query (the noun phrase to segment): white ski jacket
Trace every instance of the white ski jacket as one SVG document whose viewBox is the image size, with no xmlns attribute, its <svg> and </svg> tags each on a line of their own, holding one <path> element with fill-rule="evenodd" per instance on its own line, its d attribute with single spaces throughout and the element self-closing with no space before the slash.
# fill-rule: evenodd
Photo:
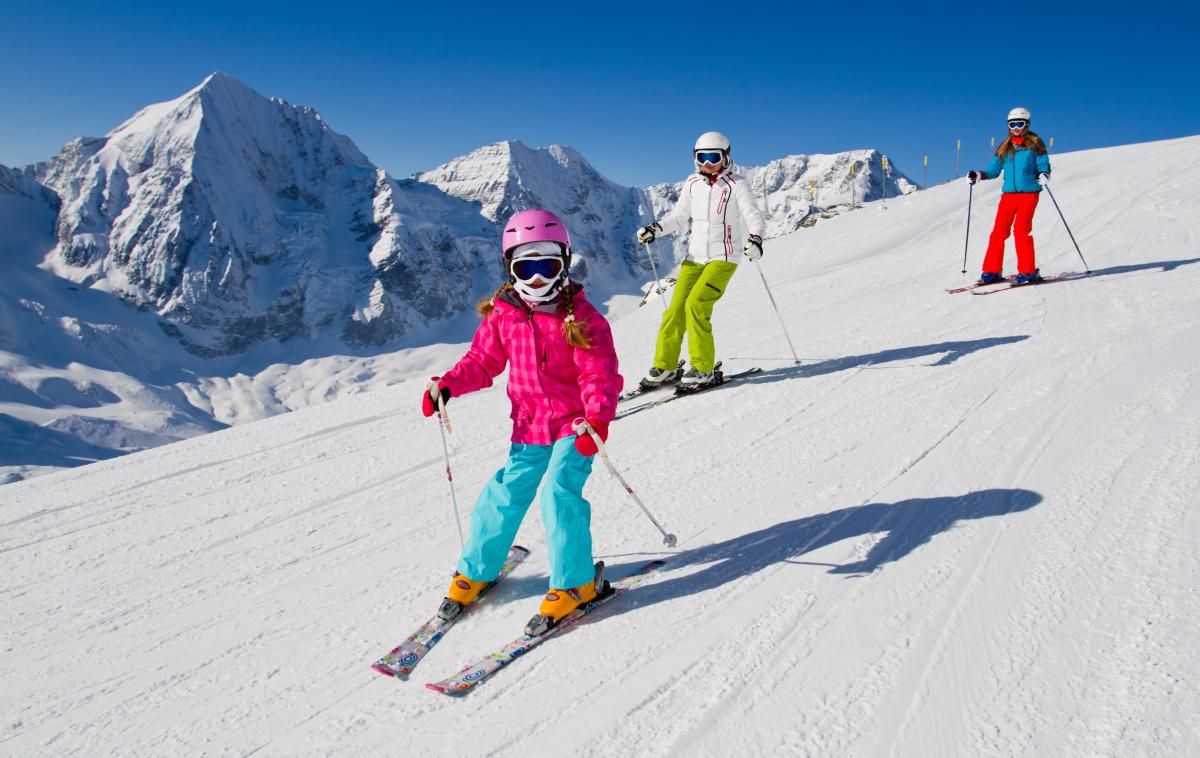
<svg viewBox="0 0 1200 758">
<path fill-rule="evenodd" d="M 745 178 L 727 170 L 710 183 L 708 177 L 695 173 L 687 179 L 676 204 L 672 211 L 658 222 L 663 234 L 682 233 L 691 219 L 691 231 L 688 243 L 688 257 L 702 263 L 718 260 L 740 263 L 742 256 L 742 249 L 750 235 L 764 236 L 767 225 Z"/>
</svg>

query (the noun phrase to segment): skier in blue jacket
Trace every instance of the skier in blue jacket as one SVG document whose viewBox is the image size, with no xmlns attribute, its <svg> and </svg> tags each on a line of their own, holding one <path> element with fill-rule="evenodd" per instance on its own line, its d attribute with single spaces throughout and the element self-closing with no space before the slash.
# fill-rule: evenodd
<svg viewBox="0 0 1200 758">
<path fill-rule="evenodd" d="M 1029 130 L 1031 115 L 1026 108 L 1015 108 L 1009 113 L 1008 122 L 1009 134 L 997 150 L 989 166 L 983 171 L 968 171 L 967 178 L 973 184 L 979 179 L 992 179 L 1004 174 L 1002 194 L 993 231 L 990 236 L 979 282 L 985 284 L 1001 281 L 1005 241 L 1011 232 L 1015 232 L 1015 241 L 1018 263 L 1018 273 L 1014 280 L 1018 284 L 1033 283 L 1041 279 L 1035 260 L 1034 242 L 1031 234 L 1033 217 L 1042 187 L 1049 181 L 1050 165 L 1045 145 L 1037 134 Z"/>
</svg>

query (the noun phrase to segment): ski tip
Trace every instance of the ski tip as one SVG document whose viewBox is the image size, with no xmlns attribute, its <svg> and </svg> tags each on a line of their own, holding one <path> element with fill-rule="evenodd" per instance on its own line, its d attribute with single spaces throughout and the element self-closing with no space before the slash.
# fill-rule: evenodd
<svg viewBox="0 0 1200 758">
<path fill-rule="evenodd" d="M 425 688 L 443 695 L 453 696 L 462 694 L 462 692 L 448 687 L 440 683 L 426 683 Z"/>
<path fill-rule="evenodd" d="M 380 674 L 390 677 L 396 677 L 396 674 L 390 670 L 378 664 L 373 664 L 370 668 Z"/>
<path fill-rule="evenodd" d="M 522 553 L 527 556 L 530 554 L 530 550 L 522 546 L 514 544 L 511 549 Z"/>
</svg>

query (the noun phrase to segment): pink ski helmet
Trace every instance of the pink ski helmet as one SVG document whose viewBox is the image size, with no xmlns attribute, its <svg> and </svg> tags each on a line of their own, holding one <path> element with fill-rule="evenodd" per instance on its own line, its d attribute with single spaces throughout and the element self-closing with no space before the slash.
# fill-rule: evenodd
<svg viewBox="0 0 1200 758">
<path fill-rule="evenodd" d="M 554 214 L 548 211 L 539 209 L 533 209 L 515 213 L 505 224 L 502 236 L 502 249 L 506 259 L 515 247 L 531 242 L 546 241 L 556 242 L 562 246 L 564 256 L 570 257 L 571 244 L 568 232 L 562 221 Z"/>
</svg>

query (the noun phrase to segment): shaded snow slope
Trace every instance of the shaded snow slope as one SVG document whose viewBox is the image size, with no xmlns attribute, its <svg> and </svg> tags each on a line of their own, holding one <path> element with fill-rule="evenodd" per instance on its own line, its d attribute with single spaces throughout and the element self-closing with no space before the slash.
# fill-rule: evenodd
<svg viewBox="0 0 1200 758">
<path fill-rule="evenodd" d="M 794 367 L 755 272 L 739 271 L 717 310 L 718 353 L 730 367 L 763 366 L 759 377 L 625 418 L 612 426 L 610 452 L 630 483 L 681 542 L 657 579 L 511 666 L 460 703 L 420 687 L 517 633 L 536 606 L 548 575 L 545 541 L 535 507 L 517 539 L 533 550 L 530 560 L 431 652 L 410 683 L 382 679 L 366 667 L 436 609 L 457 552 L 436 427 L 417 412 L 418 380 L 152 450 L 0 488 L 0 593 L 4 603 L 0 751 L 21 756 L 210 754 L 304 755 L 461 754 L 529 755 L 552 734 L 556 752 L 589 755 L 1193 755 L 1199 750 L 1200 664 L 1192 649 L 1200 606 L 1200 420 L 1197 327 L 1200 320 L 1200 137 L 1056 156 L 1054 190 L 1095 273 L 1084 279 L 980 297 L 942 292 L 959 281 L 967 188 L 962 181 L 836 218 L 768 244 L 763 268 L 804 361 Z M 508 449 L 507 401 L 499 387 L 454 401 L 453 470 L 460 501 L 469 505 Z M 661 552 L 657 534 L 599 465 L 589 484 L 596 552 L 618 576 Z M 648 365 L 658 314 L 652 303 L 613 324 L 624 373 L 632 380 Z M 1034 222 L 1040 263 L 1047 274 L 1082 268 L 1048 201 Z M 978 264 L 1000 186 L 994 181 L 976 189 L 971 276 Z"/>
</svg>

